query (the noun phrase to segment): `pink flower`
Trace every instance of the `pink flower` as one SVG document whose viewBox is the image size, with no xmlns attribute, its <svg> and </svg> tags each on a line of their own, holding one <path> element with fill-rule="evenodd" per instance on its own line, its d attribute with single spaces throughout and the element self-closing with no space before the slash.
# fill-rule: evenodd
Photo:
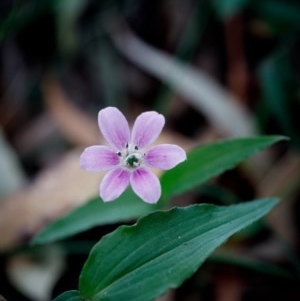
<svg viewBox="0 0 300 301">
<path fill-rule="evenodd" d="M 115 107 L 108 107 L 99 111 L 98 118 L 99 127 L 104 137 L 111 146 L 109 147 L 103 145 L 91 146 L 85 149 L 80 157 L 80 163 L 81 167 L 89 171 L 103 171 L 110 170 L 103 178 L 100 185 L 100 196 L 105 202 L 114 200 L 121 195 L 130 183 L 134 192 L 144 201 L 148 203 L 156 203 L 160 197 L 161 193 L 161 187 L 158 178 L 147 168 L 150 167 L 165 170 L 171 169 L 181 162 L 186 160 L 186 153 L 181 147 L 171 144 L 162 144 L 145 149 L 160 135 L 165 122 L 164 116 L 154 111 L 145 112 L 138 116 L 133 126 L 131 135 L 127 120 L 121 112 Z"/>
</svg>

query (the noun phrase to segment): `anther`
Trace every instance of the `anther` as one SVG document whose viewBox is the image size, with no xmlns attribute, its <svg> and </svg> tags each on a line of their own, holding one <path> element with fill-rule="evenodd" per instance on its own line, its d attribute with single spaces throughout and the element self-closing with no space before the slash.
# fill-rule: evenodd
<svg viewBox="0 0 300 301">
<path fill-rule="evenodd" d="M 138 146 L 135 146 L 135 150 L 138 150 Z"/>
<path fill-rule="evenodd" d="M 121 152 L 117 152 L 117 155 L 120 156 L 122 155 Z"/>
</svg>

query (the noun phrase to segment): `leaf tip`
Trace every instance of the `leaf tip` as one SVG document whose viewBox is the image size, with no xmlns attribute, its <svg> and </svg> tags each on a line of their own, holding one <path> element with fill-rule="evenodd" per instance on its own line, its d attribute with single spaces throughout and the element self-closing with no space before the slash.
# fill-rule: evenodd
<svg viewBox="0 0 300 301">
<path fill-rule="evenodd" d="M 275 135 L 270 137 L 274 137 L 274 140 L 277 141 L 287 141 L 291 140 L 290 137 L 282 135 Z"/>
</svg>

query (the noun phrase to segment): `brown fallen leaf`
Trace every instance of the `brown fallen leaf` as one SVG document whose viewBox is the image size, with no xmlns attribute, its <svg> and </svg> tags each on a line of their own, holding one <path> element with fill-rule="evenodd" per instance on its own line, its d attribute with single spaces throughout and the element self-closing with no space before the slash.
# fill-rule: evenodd
<svg viewBox="0 0 300 301">
<path fill-rule="evenodd" d="M 96 174 L 82 170 L 79 165 L 79 158 L 81 151 L 77 149 L 63 156 L 56 165 L 40 173 L 34 182 L 25 188 L 4 198 L 0 204 L 0 249 L 2 250 L 16 246 L 27 240 L 41 227 L 72 208 L 86 201 L 97 194 L 98 184 L 102 174 Z"/>
</svg>

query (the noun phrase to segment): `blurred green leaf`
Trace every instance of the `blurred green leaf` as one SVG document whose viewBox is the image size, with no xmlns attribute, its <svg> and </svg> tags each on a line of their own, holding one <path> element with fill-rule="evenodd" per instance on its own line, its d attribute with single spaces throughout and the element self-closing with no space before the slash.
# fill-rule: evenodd
<svg viewBox="0 0 300 301">
<path fill-rule="evenodd" d="M 23 2 L 19 0 L 12 6 L 11 10 L 0 22 L 0 42 L 8 33 L 17 33 L 23 29 L 38 17 L 42 14 L 46 12 L 51 12 L 59 0 L 47 0 L 41 1 L 37 0 L 23 3 Z"/>
<path fill-rule="evenodd" d="M 282 277 L 287 278 L 291 278 L 292 274 L 283 268 L 276 265 L 253 258 L 247 257 L 243 255 L 238 254 L 226 251 L 218 251 L 210 257 L 210 260 L 216 263 L 227 264 L 233 265 L 244 268 L 261 273 L 268 274 L 274 276 Z"/>
<path fill-rule="evenodd" d="M 223 187 L 216 185 L 212 183 L 207 183 L 203 185 L 200 186 L 198 192 L 206 198 L 211 198 L 217 200 L 217 204 L 224 205 L 229 205 L 241 202 L 241 199 L 232 192 L 229 190 Z"/>
<path fill-rule="evenodd" d="M 1 18 L 0 21 L 0 40 L 1 42 L 9 30 L 13 23 L 15 19 L 18 8 L 18 4 L 14 5 L 8 13 L 8 14 Z"/>
<path fill-rule="evenodd" d="M 74 55 L 75 52 L 78 51 L 78 31 L 79 19 L 81 15 L 86 7 L 89 1 L 87 0 L 64 0 L 62 1 L 57 1 L 56 12 L 57 31 L 58 37 L 58 44 L 61 51 L 66 57 Z"/>
<path fill-rule="evenodd" d="M 234 139 L 215 142 L 199 147 L 189 152 L 187 161 L 164 173 L 161 179 L 162 191 L 162 199 L 165 200 L 175 195 L 180 194 L 194 188 L 225 171 L 232 168 L 245 159 L 260 150 L 262 150 L 273 144 L 286 138 L 282 136 L 260 136 L 262 137 L 257 137 Z"/>
<path fill-rule="evenodd" d="M 261 18 L 266 21 L 270 28 L 274 33 L 283 34 L 290 30 L 299 29 L 300 27 L 300 17 L 299 19 L 300 11 L 300 4 L 295 1 L 270 0 L 268 0 L 260 1 L 262 0 L 252 1 L 252 7 Z"/>
<path fill-rule="evenodd" d="M 122 226 L 112 233 L 102 238 L 98 244 L 93 248 L 80 276 L 79 290 L 84 300 L 105 301 L 145 301 L 152 300 L 170 288 L 174 288 L 178 286 L 187 278 L 192 275 L 210 254 L 231 235 L 255 221 L 270 211 L 277 202 L 277 199 L 262 199 L 246 203 L 224 207 L 220 207 L 212 205 L 195 205 L 184 208 L 176 208 L 163 212 L 156 212 L 142 218 L 133 226 Z"/>
<path fill-rule="evenodd" d="M 124 67 L 121 59 L 109 40 L 102 38 L 101 43 L 95 48 L 96 54 L 90 58 L 91 63 L 96 67 L 96 71 L 94 76 L 94 80 L 99 84 L 101 84 L 101 87 L 103 95 L 103 99 L 106 104 L 111 106 L 122 107 L 124 104 L 124 95 L 126 95 L 126 90 L 122 79 L 126 76 L 123 72 L 124 72 Z"/>
<path fill-rule="evenodd" d="M 278 52 L 273 55 L 263 62 L 259 70 L 259 77 L 262 88 L 263 99 L 266 103 L 268 108 L 274 115 L 279 122 L 284 133 L 290 137 L 292 142 L 300 149 L 300 137 L 298 131 L 296 128 L 296 120 L 298 119 L 298 115 L 294 113 L 298 109 L 294 110 L 296 104 L 298 85 L 295 80 L 296 78 L 289 60 L 288 53 L 284 52 Z"/>
<path fill-rule="evenodd" d="M 78 291 L 68 291 L 64 293 L 59 296 L 52 301 L 83 301 L 83 300 L 80 295 Z"/>
<path fill-rule="evenodd" d="M 231 17 L 236 14 L 249 4 L 250 0 L 215 0 L 214 3 L 215 9 L 218 14 L 221 18 L 227 18 Z"/>
<path fill-rule="evenodd" d="M 50 224 L 43 229 L 33 238 L 32 243 L 37 244 L 47 243 L 63 239 L 97 226 L 132 220 L 152 211 L 159 208 L 160 205 L 150 205 L 143 202 L 129 189 L 115 201 L 106 203 L 104 202 L 98 197 L 83 205 L 75 209 L 66 215 Z"/>
</svg>

